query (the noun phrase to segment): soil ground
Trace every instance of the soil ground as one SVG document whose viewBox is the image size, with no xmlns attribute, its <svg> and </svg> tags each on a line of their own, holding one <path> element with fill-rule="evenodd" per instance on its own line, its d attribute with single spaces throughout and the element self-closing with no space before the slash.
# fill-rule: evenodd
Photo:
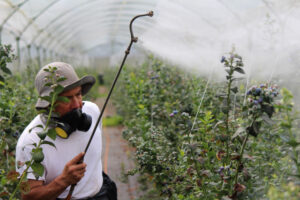
<svg viewBox="0 0 300 200">
<path fill-rule="evenodd" d="M 118 190 L 118 200 L 132 200 L 136 199 L 139 195 L 138 189 L 139 185 L 137 179 L 137 175 L 133 176 L 129 176 L 128 179 L 124 178 L 124 173 L 131 169 L 133 169 L 135 165 L 132 159 L 131 159 L 134 153 L 134 149 L 130 148 L 126 140 L 122 139 L 122 134 L 123 126 L 117 126 L 115 127 L 103 127 L 102 132 L 102 157 L 103 169 L 111 178 L 116 183 Z M 109 116 L 114 116 L 116 113 L 116 109 L 109 100 L 102 118 Z M 106 97 L 102 98 L 98 98 L 95 103 L 102 109 Z M 107 93 L 105 87 L 100 86 L 98 91 L 102 94 Z"/>
</svg>

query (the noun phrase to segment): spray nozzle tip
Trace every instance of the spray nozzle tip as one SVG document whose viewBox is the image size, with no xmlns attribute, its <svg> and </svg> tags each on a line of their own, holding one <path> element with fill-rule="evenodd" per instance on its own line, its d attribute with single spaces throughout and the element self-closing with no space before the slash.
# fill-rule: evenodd
<svg viewBox="0 0 300 200">
<path fill-rule="evenodd" d="M 151 17 L 153 16 L 153 11 L 151 11 L 147 14 Z"/>
</svg>

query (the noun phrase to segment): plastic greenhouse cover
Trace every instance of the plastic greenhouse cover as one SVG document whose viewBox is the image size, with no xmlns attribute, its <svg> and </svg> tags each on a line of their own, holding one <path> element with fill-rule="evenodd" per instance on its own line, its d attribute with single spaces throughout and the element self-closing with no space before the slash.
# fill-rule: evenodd
<svg viewBox="0 0 300 200">
<path fill-rule="evenodd" d="M 3 41 L 8 41 L 13 42 L 12 36 L 21 38 L 23 46 L 30 44 L 41 45 L 45 43 L 51 46 L 56 46 L 57 50 L 61 48 L 54 41 L 58 43 L 62 40 L 72 37 L 77 37 L 76 41 L 84 41 L 80 46 L 84 45 L 85 49 L 89 49 L 96 43 L 109 42 L 114 39 L 118 40 L 119 35 L 122 39 L 124 33 L 128 37 L 128 24 L 130 19 L 135 15 L 146 12 L 155 6 L 155 1 L 137 0 L 128 1 L 114 0 L 50 0 L 45 1 L 37 0 L 27 0 L 13 16 L 11 16 L 4 26 Z M 14 10 L 16 6 L 25 1 L 0 0 L 0 22 L 3 22 L 8 15 Z M 68 45 L 70 44 L 66 41 L 60 45 Z M 143 26 L 141 23 L 137 23 L 137 26 Z M 105 42 L 102 38 L 106 38 Z"/>
<path fill-rule="evenodd" d="M 231 50 L 232 46 L 236 47 L 237 51 L 243 55 L 251 67 L 248 71 L 253 73 L 255 70 L 267 69 L 264 73 L 272 74 L 281 66 L 289 66 L 291 70 L 296 69 L 299 63 L 300 43 L 299 39 L 300 31 L 300 0 L 209 0 L 46 0 L 0 0 L 0 24 L 15 10 L 17 5 L 23 4 L 7 21 L 4 25 L 1 37 L 3 43 L 10 43 L 16 46 L 16 38 L 20 36 L 20 47 L 24 52 L 29 45 L 59 53 L 77 55 L 87 54 L 94 56 L 108 56 L 120 52 L 124 53 L 124 48 L 130 40 L 128 27 L 130 19 L 137 14 L 143 14 L 151 10 L 155 11 L 153 18 L 144 18 L 135 22 L 134 27 L 135 33 L 139 38 L 138 48 L 146 50 L 169 60 L 177 64 L 191 67 L 200 66 L 210 66 L 202 69 L 206 72 L 211 72 L 211 67 L 217 65 L 222 54 Z"/>
</svg>

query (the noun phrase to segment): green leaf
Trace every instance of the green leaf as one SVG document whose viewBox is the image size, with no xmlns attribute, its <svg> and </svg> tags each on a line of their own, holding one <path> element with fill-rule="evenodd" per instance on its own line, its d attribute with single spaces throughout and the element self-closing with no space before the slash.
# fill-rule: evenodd
<svg viewBox="0 0 300 200">
<path fill-rule="evenodd" d="M 50 96 L 39 96 L 39 98 L 40 98 L 50 103 L 51 103 L 52 100 Z"/>
<path fill-rule="evenodd" d="M 59 77 L 57 80 L 57 82 L 61 82 L 67 79 L 66 77 Z"/>
<path fill-rule="evenodd" d="M 244 77 L 241 77 L 237 78 L 233 78 L 232 81 L 239 81 L 245 79 Z"/>
<path fill-rule="evenodd" d="M 57 85 L 54 90 L 54 91 L 56 94 L 60 94 L 62 91 L 63 93 L 64 87 L 61 85 Z"/>
<path fill-rule="evenodd" d="M 45 109 L 40 109 L 42 110 L 37 110 L 38 115 L 39 114 L 43 114 L 43 113 L 47 114 L 47 110 Z"/>
<path fill-rule="evenodd" d="M 245 74 L 244 70 L 242 68 L 238 67 L 237 67 L 233 70 L 235 71 L 242 74 Z"/>
<path fill-rule="evenodd" d="M 44 127 L 40 124 L 36 126 L 35 126 L 30 129 L 29 130 L 30 133 L 34 128 L 42 128 Z"/>
<path fill-rule="evenodd" d="M 32 146 L 37 147 L 37 144 L 36 143 L 33 143 L 29 145 L 34 145 Z M 24 149 L 23 148 L 23 150 L 24 150 Z"/>
<path fill-rule="evenodd" d="M 273 125 L 276 123 L 272 120 L 271 119 L 267 114 L 263 113 L 261 117 L 265 123 L 267 123 L 269 125 Z"/>
<path fill-rule="evenodd" d="M 259 122 L 255 121 L 251 126 L 247 127 L 246 131 L 251 135 L 255 137 L 257 137 L 258 133 L 259 135 L 259 131 L 261 124 L 261 122 Z"/>
<path fill-rule="evenodd" d="M 181 148 L 180 150 L 180 154 L 182 158 L 183 157 L 185 153 L 184 152 Z"/>
<path fill-rule="evenodd" d="M 272 105 L 264 104 L 263 104 L 261 109 L 262 109 L 263 112 L 267 113 L 270 118 L 271 118 L 273 114 L 275 111 L 274 107 Z"/>
<path fill-rule="evenodd" d="M 37 132 L 38 137 L 42 140 L 44 140 L 47 135 L 47 131 L 43 131 L 38 133 Z"/>
<path fill-rule="evenodd" d="M 0 80 L 1 82 L 5 82 L 5 81 L 4 77 L 0 75 Z"/>
<path fill-rule="evenodd" d="M 11 69 L 9 69 L 5 66 L 1 66 L 2 71 L 6 73 L 11 75 L 12 74 L 10 70 Z"/>
<path fill-rule="evenodd" d="M 62 96 L 58 96 L 57 99 L 57 101 L 68 103 L 70 100 L 66 97 Z"/>
<path fill-rule="evenodd" d="M 32 149 L 32 150 L 31 154 L 34 161 L 35 162 L 39 163 L 43 161 L 44 159 L 44 155 L 42 149 L 43 148 L 35 148 L 37 149 Z"/>
<path fill-rule="evenodd" d="M 40 163 L 34 162 L 31 166 L 32 169 L 34 174 L 35 174 L 36 179 L 37 178 L 42 176 L 44 172 L 44 166 Z"/>
<path fill-rule="evenodd" d="M 53 146 L 55 148 L 56 148 L 55 144 L 49 141 L 44 141 L 40 144 L 45 144 Z"/>
<path fill-rule="evenodd" d="M 47 136 L 51 138 L 53 140 L 57 139 L 56 138 L 56 133 L 55 129 L 49 129 L 47 133 Z"/>
<path fill-rule="evenodd" d="M 238 91 L 238 88 L 236 87 L 232 88 L 231 87 L 231 91 L 235 93 L 235 95 Z"/>
<path fill-rule="evenodd" d="M 288 141 L 287 144 L 292 147 L 298 147 L 296 146 L 300 145 L 300 142 L 298 142 L 294 139 L 292 139 Z"/>
<path fill-rule="evenodd" d="M 44 85 L 45 86 L 50 87 L 52 84 L 53 83 L 49 82 Z"/>
<path fill-rule="evenodd" d="M 143 109 L 146 107 L 142 104 L 138 104 L 138 108 Z"/>
<path fill-rule="evenodd" d="M 236 137 L 240 137 L 243 132 L 244 134 L 246 130 L 245 127 L 239 127 L 232 137 L 231 138 L 232 140 L 236 138 Z"/>
</svg>

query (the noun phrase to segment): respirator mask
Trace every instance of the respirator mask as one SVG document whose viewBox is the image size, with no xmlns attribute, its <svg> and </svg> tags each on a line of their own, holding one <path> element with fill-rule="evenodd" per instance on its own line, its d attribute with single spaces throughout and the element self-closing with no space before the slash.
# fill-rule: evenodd
<svg viewBox="0 0 300 200">
<path fill-rule="evenodd" d="M 88 131 L 92 123 L 92 119 L 91 116 L 85 113 L 82 113 L 82 110 L 79 108 L 75 109 L 74 109 L 66 114 L 59 118 L 55 118 L 56 123 L 56 127 L 55 130 L 58 136 L 59 136 L 64 139 L 67 139 L 73 132 L 77 130 L 86 132 L 87 131 Z"/>
</svg>

